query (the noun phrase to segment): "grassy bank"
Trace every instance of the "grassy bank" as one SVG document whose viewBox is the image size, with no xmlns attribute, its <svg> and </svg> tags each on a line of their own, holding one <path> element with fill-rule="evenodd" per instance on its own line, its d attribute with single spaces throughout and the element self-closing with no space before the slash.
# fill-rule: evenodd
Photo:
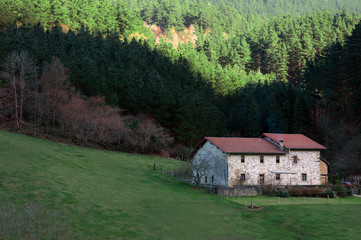
<svg viewBox="0 0 361 240">
<path fill-rule="evenodd" d="M 357 239 L 361 233 L 359 222 L 361 214 L 361 201 L 355 200 L 354 204 L 330 205 L 315 204 L 270 206 L 258 211 L 246 211 L 243 205 L 218 196 L 206 194 L 199 189 L 152 170 L 154 162 L 158 168 L 177 169 L 183 162 L 141 155 L 95 150 L 73 147 L 29 137 L 0 131 L 0 197 L 2 205 L 14 204 L 16 208 L 21 209 L 28 204 L 39 204 L 45 213 L 55 211 L 61 213 L 59 225 L 62 232 L 68 232 L 73 239 L 248 239 Z"/>
</svg>

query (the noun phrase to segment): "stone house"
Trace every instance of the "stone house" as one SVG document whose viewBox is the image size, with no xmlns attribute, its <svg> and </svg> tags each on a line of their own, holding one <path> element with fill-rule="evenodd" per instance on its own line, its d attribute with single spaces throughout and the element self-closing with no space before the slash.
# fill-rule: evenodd
<svg viewBox="0 0 361 240">
<path fill-rule="evenodd" d="M 301 134 L 281 134 L 263 133 L 260 138 L 235 138 L 213 137 L 204 137 L 192 153 L 193 161 L 194 166 L 204 165 L 203 170 L 193 168 L 194 176 L 201 176 L 201 183 L 229 187 L 240 185 L 261 185 L 265 184 L 280 185 L 318 185 L 327 183 L 328 165 L 320 156 L 320 151 L 327 148 Z"/>
</svg>

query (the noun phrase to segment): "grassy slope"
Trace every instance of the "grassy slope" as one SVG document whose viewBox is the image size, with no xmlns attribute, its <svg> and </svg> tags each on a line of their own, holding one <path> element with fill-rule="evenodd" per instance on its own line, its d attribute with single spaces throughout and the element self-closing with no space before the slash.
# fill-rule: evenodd
<svg viewBox="0 0 361 240">
<path fill-rule="evenodd" d="M 282 238 L 303 239 L 354 239 L 360 236 L 359 222 L 361 214 L 361 203 L 352 205 L 334 206 L 301 205 L 297 206 L 273 206 L 261 211 L 254 212 L 244 211 L 240 205 L 213 195 L 206 194 L 186 184 L 152 171 L 153 161 L 159 167 L 176 168 L 181 162 L 139 155 L 86 149 L 67 146 L 38 139 L 0 131 L 0 199 L 21 205 L 27 202 L 39 202 L 49 208 L 61 209 L 67 213 L 67 223 L 76 239 L 115 239 L 126 238 L 149 239 L 278 239 Z"/>
</svg>

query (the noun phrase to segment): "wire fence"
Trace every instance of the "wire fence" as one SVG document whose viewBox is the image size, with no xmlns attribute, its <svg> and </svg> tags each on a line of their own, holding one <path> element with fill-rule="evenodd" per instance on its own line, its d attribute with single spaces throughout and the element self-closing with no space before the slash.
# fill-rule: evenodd
<svg viewBox="0 0 361 240">
<path fill-rule="evenodd" d="M 191 179 L 193 176 L 192 166 L 184 165 L 176 169 L 169 169 L 161 167 L 157 167 L 154 163 L 153 166 L 153 170 L 159 172 L 164 175 L 176 178 L 185 179 Z"/>
<path fill-rule="evenodd" d="M 317 198 L 307 197 L 290 197 L 286 198 L 276 197 L 271 197 L 264 196 L 260 197 L 227 197 L 227 200 L 235 202 L 246 207 L 250 206 L 252 204 L 258 207 L 276 206 L 287 205 L 332 205 L 334 206 L 339 205 L 339 206 L 343 205 L 347 205 L 354 204 L 361 205 L 361 199 L 356 199 L 352 197 L 340 198 L 321 198 L 315 197 Z"/>
</svg>

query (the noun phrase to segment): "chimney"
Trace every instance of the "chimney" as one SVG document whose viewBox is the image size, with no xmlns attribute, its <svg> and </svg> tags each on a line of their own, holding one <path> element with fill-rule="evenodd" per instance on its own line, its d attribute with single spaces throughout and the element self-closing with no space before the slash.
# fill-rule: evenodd
<svg viewBox="0 0 361 240">
<path fill-rule="evenodd" d="M 283 140 L 280 140 L 279 142 L 279 146 L 282 151 L 283 149 Z"/>
</svg>

